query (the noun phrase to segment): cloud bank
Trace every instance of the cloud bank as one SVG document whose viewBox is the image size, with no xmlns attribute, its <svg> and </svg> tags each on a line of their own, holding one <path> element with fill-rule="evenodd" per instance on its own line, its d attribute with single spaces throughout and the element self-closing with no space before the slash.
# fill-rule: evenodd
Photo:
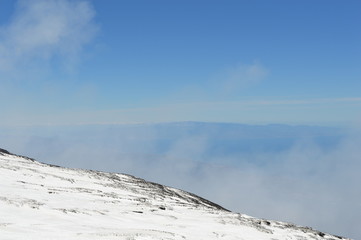
<svg viewBox="0 0 361 240">
<path fill-rule="evenodd" d="M 155 125 L 119 125 L 46 128 L 21 128 L 1 131 L 0 138 L 1 147 L 19 153 L 27 155 L 49 163 L 72 167 L 76 167 L 132 174 L 153 181 L 187 190 L 218 203 L 231 210 L 259 217 L 293 222 L 298 224 L 311 226 L 320 230 L 357 239 L 361 237 L 359 214 L 361 210 L 361 192 L 358 186 L 361 181 L 359 171 L 361 167 L 360 132 L 346 133 L 330 128 L 287 127 L 280 125 L 245 127 L 229 124 L 209 124 L 199 125 L 192 123 L 175 123 Z"/>
</svg>

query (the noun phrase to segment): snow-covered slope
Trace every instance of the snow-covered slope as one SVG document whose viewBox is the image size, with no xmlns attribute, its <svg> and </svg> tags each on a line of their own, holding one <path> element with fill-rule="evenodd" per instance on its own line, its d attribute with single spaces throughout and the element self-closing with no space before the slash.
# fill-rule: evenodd
<svg viewBox="0 0 361 240">
<path fill-rule="evenodd" d="M 69 169 L 41 163 L 32 159 L 15 155 L 0 149 L 0 239 L 50 239 L 108 239 L 209 239 L 286 240 L 326 239 L 331 240 L 344 238 L 323 233 L 307 227 L 302 227 L 287 223 L 253 218 L 245 215 L 231 212 L 214 203 L 187 192 L 143 180 L 129 175 L 109 173 L 76 169 Z"/>
</svg>

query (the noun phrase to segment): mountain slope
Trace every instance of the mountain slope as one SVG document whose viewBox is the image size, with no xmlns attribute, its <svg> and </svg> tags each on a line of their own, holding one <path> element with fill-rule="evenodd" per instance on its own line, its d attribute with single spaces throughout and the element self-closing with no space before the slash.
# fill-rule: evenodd
<svg viewBox="0 0 361 240">
<path fill-rule="evenodd" d="M 296 226 L 292 224 L 253 218 L 245 215 L 231 212 L 214 203 L 187 192 L 143 180 L 129 175 L 109 173 L 76 169 L 69 169 L 41 163 L 32 159 L 12 154 L 0 148 L 0 239 L 126 239 L 244 239 L 285 240 L 326 239 L 331 240 L 344 238 L 330 235 L 304 227 Z"/>
</svg>

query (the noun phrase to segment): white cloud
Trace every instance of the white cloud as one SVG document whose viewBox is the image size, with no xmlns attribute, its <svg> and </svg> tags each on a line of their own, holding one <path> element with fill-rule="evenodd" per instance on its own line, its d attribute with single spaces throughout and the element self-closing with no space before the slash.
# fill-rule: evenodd
<svg viewBox="0 0 361 240">
<path fill-rule="evenodd" d="M 68 68 L 78 61 L 79 54 L 84 47 L 94 36 L 98 28 L 94 21 L 95 12 L 89 2 L 81 1 L 55 0 L 35 0 L 29 1 L 21 0 L 16 5 L 16 9 L 14 14 L 8 25 L 1 26 L 0 31 L 0 70 L 5 71 L 13 71 L 21 66 L 33 65 L 34 63 L 48 64 L 53 60 L 60 60 L 63 64 L 66 62 Z"/>
<path fill-rule="evenodd" d="M 218 203 L 229 209 L 256 216 L 292 222 L 299 224 L 311 226 L 320 230 L 357 239 L 361 236 L 359 215 L 355 214 L 361 210 L 361 192 L 357 189 L 361 178 L 359 171 L 361 164 L 359 156 L 361 152 L 359 147 L 361 143 L 360 133 L 353 129 L 351 134 L 346 136 L 331 148 L 324 148 L 309 138 L 299 139 L 288 148 L 278 152 L 268 152 L 260 148 L 250 155 L 210 155 L 212 138 L 200 131 L 188 131 L 184 130 L 174 133 L 172 128 L 166 129 L 166 134 L 158 131 L 154 125 L 111 125 L 107 126 L 95 126 L 48 128 L 18 128 L 18 133 L 12 129 L 0 131 L 0 147 L 55 164 L 71 167 L 79 167 L 133 174 L 156 182 L 181 188 L 193 192 Z M 256 132 L 249 135 L 249 139 L 257 138 Z M 228 140 L 221 135 L 216 134 L 217 138 Z M 209 128 L 207 134 L 217 130 Z M 165 152 L 159 150 L 160 147 L 166 148 Z"/>
</svg>

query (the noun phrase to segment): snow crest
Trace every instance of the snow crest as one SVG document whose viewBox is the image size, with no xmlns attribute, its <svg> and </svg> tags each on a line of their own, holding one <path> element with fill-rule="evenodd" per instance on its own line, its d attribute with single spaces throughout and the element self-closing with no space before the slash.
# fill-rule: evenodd
<svg viewBox="0 0 361 240">
<path fill-rule="evenodd" d="M 345 238 L 328 234 L 308 228 L 281 222 L 255 218 L 242 214 L 231 212 L 212 202 L 190 193 L 177 189 L 150 182 L 128 175 L 78 169 L 70 169 L 38 162 L 33 159 L 12 154 L 0 148 L 0 238 L 9 240 L 16 239 L 65 239 L 70 240 L 93 239 L 197 239 L 282 240 L 340 240 Z"/>
</svg>

